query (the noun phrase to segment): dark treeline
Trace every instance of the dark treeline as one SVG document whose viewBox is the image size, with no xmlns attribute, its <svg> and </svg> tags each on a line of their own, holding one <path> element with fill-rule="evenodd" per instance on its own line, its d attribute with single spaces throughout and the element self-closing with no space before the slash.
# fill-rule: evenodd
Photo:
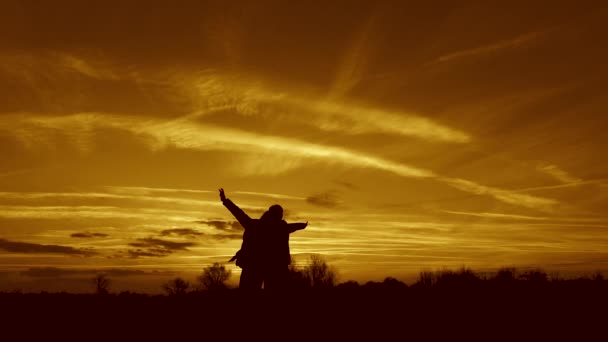
<svg viewBox="0 0 608 342">
<path fill-rule="evenodd" d="M 599 274 L 574 280 L 551 277 L 541 270 L 502 269 L 495 273 L 482 275 L 465 268 L 455 271 L 422 272 L 416 282 L 409 285 L 390 277 L 381 282 L 369 282 L 362 284 L 352 281 L 337 283 L 335 271 L 319 258 L 314 258 L 305 267 L 291 267 L 290 288 L 282 293 L 246 292 L 220 285 L 227 279 L 227 271 L 218 264 L 207 268 L 198 280 L 207 287 L 193 286 L 184 281 L 173 281 L 163 284 L 166 295 L 151 295 L 128 292 L 113 293 L 103 289 L 96 294 L 37 293 L 4 292 L 0 297 L 4 325 L 11 328 L 25 326 L 21 334 L 36 333 L 41 330 L 26 328 L 35 326 L 47 332 L 98 334 L 130 334 L 139 340 L 150 337 L 162 338 L 196 337 L 202 340 L 241 338 L 329 340 L 376 340 L 383 337 L 406 339 L 415 336 L 431 340 L 439 340 L 461 338 L 485 340 L 489 339 L 544 340 L 551 338 L 568 338 L 577 340 L 601 332 L 607 318 L 608 282 Z"/>
</svg>

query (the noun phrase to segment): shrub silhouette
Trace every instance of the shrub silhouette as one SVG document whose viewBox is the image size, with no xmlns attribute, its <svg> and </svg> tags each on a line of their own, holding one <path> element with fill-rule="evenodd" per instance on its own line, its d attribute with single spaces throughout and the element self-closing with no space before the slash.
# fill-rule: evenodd
<svg viewBox="0 0 608 342">
<path fill-rule="evenodd" d="M 179 277 L 178 277 L 174 279 L 173 279 L 162 285 L 162 289 L 169 295 L 182 295 L 186 294 L 190 286 L 190 283 Z"/>
<path fill-rule="evenodd" d="M 225 267 L 219 263 L 214 263 L 213 265 L 208 267 L 204 268 L 203 272 L 198 278 L 202 289 L 209 290 L 218 290 L 225 289 L 228 287 L 225 283 L 231 276 L 231 271 L 226 269 Z"/>
</svg>

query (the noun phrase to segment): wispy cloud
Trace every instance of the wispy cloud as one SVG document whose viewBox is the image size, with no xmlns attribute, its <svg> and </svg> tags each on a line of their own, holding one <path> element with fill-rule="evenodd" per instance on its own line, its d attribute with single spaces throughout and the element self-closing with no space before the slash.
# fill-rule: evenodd
<svg viewBox="0 0 608 342">
<path fill-rule="evenodd" d="M 367 61 L 369 53 L 370 38 L 373 33 L 376 20 L 376 16 L 372 15 L 364 24 L 356 36 L 351 46 L 344 55 L 329 93 L 329 97 L 340 97 L 346 94 L 361 81 Z"/>
<path fill-rule="evenodd" d="M 167 229 L 163 230 L 160 232 L 160 236 L 172 236 L 191 237 L 195 237 L 202 236 L 205 234 L 203 233 L 198 231 L 190 228 L 170 228 L 172 229 Z"/>
<path fill-rule="evenodd" d="M 443 212 L 451 214 L 478 217 L 482 218 L 501 219 L 508 219 L 527 220 L 540 221 L 550 219 L 547 217 L 541 217 L 531 216 L 512 214 L 496 213 L 482 212 L 476 213 L 478 212 L 468 212 L 454 211 L 444 210 Z"/>
<path fill-rule="evenodd" d="M 78 232 L 80 233 L 72 233 L 70 236 L 73 238 L 102 238 L 110 236 L 108 234 L 100 233 L 82 232 Z"/>
<path fill-rule="evenodd" d="M 295 92 L 277 91 L 258 82 L 239 77 L 222 74 L 214 71 L 209 71 L 192 77 L 191 73 L 175 74 L 175 83 L 180 85 L 184 94 L 194 102 L 193 111 L 202 115 L 223 110 L 231 110 L 244 116 L 261 115 L 274 115 L 276 120 L 285 120 L 289 123 L 312 126 L 323 131 L 337 131 L 346 134 L 380 133 L 411 137 L 432 141 L 459 143 L 467 143 L 472 139 L 467 133 L 447 126 L 417 114 L 398 111 L 385 110 L 376 107 L 350 103 L 344 100 L 323 98 L 319 99 L 319 95 L 306 95 Z M 356 78 L 347 67 L 339 82 L 340 93 L 351 87 Z"/>
<path fill-rule="evenodd" d="M 161 149 L 171 146 L 179 148 L 207 151 L 213 150 L 236 151 L 242 152 L 246 155 L 256 154 L 267 155 L 284 160 L 296 160 L 300 163 L 315 161 L 340 164 L 348 166 L 386 171 L 403 177 L 435 179 L 460 190 L 479 195 L 488 195 L 499 201 L 510 204 L 546 210 L 557 204 L 557 201 L 486 186 L 468 180 L 443 177 L 429 170 L 340 147 L 323 145 L 286 137 L 258 134 L 241 130 L 197 123 L 187 117 L 169 121 L 153 120 L 140 121 L 135 118 L 122 116 L 118 117 L 101 114 L 83 114 L 88 125 L 94 123 L 102 128 L 108 125 L 130 131 L 135 134 L 142 134 L 152 138 L 150 148 Z M 80 114 L 76 114 L 76 120 L 83 120 Z M 64 117 L 60 120 L 68 120 L 69 117 Z M 247 171 L 241 167 L 242 173 Z"/>
<path fill-rule="evenodd" d="M 323 192 L 325 193 L 320 193 L 312 195 L 306 198 L 306 201 L 311 204 L 316 206 L 328 208 L 334 208 L 340 204 L 340 202 L 335 193 L 329 192 Z"/>
<path fill-rule="evenodd" d="M 19 273 L 22 275 L 34 278 L 54 278 L 87 276 L 91 276 L 102 273 L 112 277 L 146 276 L 171 275 L 176 274 L 172 272 L 147 271 L 134 269 L 119 269 L 115 268 L 99 269 L 91 269 L 48 267 L 33 267 Z"/>
<path fill-rule="evenodd" d="M 239 231 L 243 229 L 241 225 L 236 221 L 211 220 L 199 220 L 194 222 L 197 222 L 195 223 L 206 225 L 222 231 L 230 231 L 232 230 Z"/>
<path fill-rule="evenodd" d="M 217 194 L 219 190 L 205 190 L 189 189 L 167 188 L 145 187 L 117 186 L 107 186 L 106 188 L 113 192 L 126 194 L 127 193 L 134 194 L 132 193 L 141 194 L 166 193 L 180 193 L 203 194 L 207 194 L 212 193 Z M 263 197 L 280 199 L 303 200 L 305 199 L 302 197 L 293 196 L 281 194 L 257 192 L 245 191 L 234 191 L 230 193 Z"/>
<path fill-rule="evenodd" d="M 517 189 L 512 191 L 519 192 L 527 192 L 547 190 L 561 189 L 575 187 L 585 185 L 596 185 L 600 187 L 608 187 L 608 178 L 603 178 L 599 179 L 587 180 L 582 180 L 577 182 L 561 184 L 544 186 L 540 186 L 523 188 Z"/>
<path fill-rule="evenodd" d="M 156 220 L 161 219 L 165 221 L 184 222 L 191 222 L 197 219 L 200 215 L 200 210 L 195 211 L 191 210 L 176 210 L 152 208 L 132 208 L 113 206 L 46 206 L 2 205 L 0 208 L 0 217 L 14 219 L 37 219 L 56 220 L 80 218 L 111 219 L 125 219 Z"/>
<path fill-rule="evenodd" d="M 515 48 L 537 39 L 546 33 L 543 32 L 531 32 L 510 39 L 504 40 L 489 44 L 468 49 L 461 50 L 442 55 L 429 64 L 443 63 L 465 58 L 483 55 L 510 48 Z"/>
<path fill-rule="evenodd" d="M 430 141 L 461 143 L 469 142 L 471 138 L 468 134 L 417 114 L 400 111 L 383 110 L 374 106 L 350 103 L 344 99 L 333 99 L 315 94 L 306 94 L 293 90 L 280 90 L 254 78 L 248 78 L 210 69 L 198 73 L 191 70 L 176 71 L 153 75 L 147 75 L 146 79 L 129 69 L 121 69 L 89 56 L 81 56 L 59 52 L 55 52 L 44 55 L 0 55 L 0 66 L 7 65 L 5 72 L 17 73 L 19 79 L 29 80 L 30 92 L 49 100 L 55 95 L 46 88 L 46 79 L 60 79 L 66 75 L 89 78 L 95 80 L 119 80 L 139 89 L 142 83 L 154 90 L 160 86 L 184 103 L 189 103 L 190 111 L 203 115 L 227 110 L 246 116 L 258 115 L 265 116 L 272 115 L 274 119 L 293 124 L 305 125 L 326 131 L 338 131 L 344 134 L 380 133 L 419 138 Z M 362 64 L 364 53 L 361 49 L 365 42 L 367 33 L 363 34 L 343 64 L 332 93 L 345 93 L 357 83 L 361 77 Z M 79 142 L 78 147 L 85 151 L 91 147 L 86 135 L 67 130 L 66 136 Z M 63 124 L 59 119 L 48 122 L 50 128 Z"/>
<path fill-rule="evenodd" d="M 134 258 L 141 257 L 164 257 L 178 251 L 188 251 L 188 247 L 197 245 L 193 242 L 179 242 L 154 238 L 141 238 L 129 244 L 129 246 L 138 248 L 135 250 L 129 250 L 127 251 L 130 256 Z"/>
<path fill-rule="evenodd" d="M 571 176 L 569 173 L 555 165 L 538 165 L 537 170 L 550 176 L 563 183 L 568 184 L 574 184 L 582 182 L 582 179 L 575 177 Z"/>
<path fill-rule="evenodd" d="M 0 238 L 0 249 L 12 253 L 35 254 L 58 254 L 78 256 L 91 256 L 97 254 L 96 252 L 90 250 L 78 249 L 69 246 L 55 245 L 47 245 L 25 242 L 11 241 Z"/>
<path fill-rule="evenodd" d="M 499 201 L 513 205 L 518 206 L 549 211 L 560 202 L 556 200 L 547 198 L 539 197 L 507 190 L 486 186 L 467 180 L 455 178 L 446 178 L 442 177 L 437 179 L 457 189 L 467 192 L 479 195 L 488 195 Z"/>
</svg>

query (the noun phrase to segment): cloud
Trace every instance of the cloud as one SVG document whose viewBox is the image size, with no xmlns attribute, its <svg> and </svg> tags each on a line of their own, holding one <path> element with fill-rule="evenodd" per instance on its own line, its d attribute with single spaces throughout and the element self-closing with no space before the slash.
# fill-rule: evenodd
<svg viewBox="0 0 608 342">
<path fill-rule="evenodd" d="M 121 194 L 137 194 L 142 195 L 154 193 L 181 193 L 198 194 L 202 194 L 217 193 L 217 191 L 192 189 L 165 188 L 149 187 L 126 186 L 107 186 L 105 187 L 113 192 Z"/>
<path fill-rule="evenodd" d="M 146 188 L 112 187 L 104 187 L 110 190 L 110 193 L 100 192 L 0 192 L 0 198 L 14 199 L 19 200 L 38 200 L 57 199 L 76 200 L 80 201 L 85 200 L 133 200 L 137 201 L 167 203 L 196 206 L 204 205 L 221 206 L 219 201 L 200 200 L 180 197 L 169 197 L 154 195 L 150 191 L 144 190 L 137 191 L 134 189 L 148 189 Z M 213 191 L 205 191 L 208 193 Z"/>
<path fill-rule="evenodd" d="M 346 52 L 338 68 L 336 76 L 330 90 L 330 97 L 340 97 L 349 93 L 362 79 L 369 55 L 369 44 L 374 32 L 376 16 L 372 15 L 364 24 L 356 36 L 350 47 Z"/>
<path fill-rule="evenodd" d="M 219 234 L 207 235 L 209 236 L 216 240 L 237 240 L 242 239 L 243 236 L 242 233 L 231 233 L 229 234 Z"/>
<path fill-rule="evenodd" d="M 229 221 L 214 220 L 198 220 L 200 221 L 196 221 L 196 223 L 207 225 L 217 229 L 224 230 L 228 228 L 230 223 Z"/>
<path fill-rule="evenodd" d="M 213 228 L 224 231 L 229 231 L 234 230 L 239 231 L 243 229 L 239 222 L 237 221 L 232 221 L 212 220 L 199 220 L 194 222 L 201 224 L 202 224 L 213 227 Z"/>
<path fill-rule="evenodd" d="M 562 189 L 575 187 L 583 185 L 595 185 L 599 187 L 608 187 L 608 178 L 601 178 L 599 179 L 585 180 L 581 180 L 577 182 L 560 184 L 556 185 L 542 186 L 523 188 L 512 191 L 519 192 L 526 192 L 547 190 Z"/>
<path fill-rule="evenodd" d="M 557 200 L 529 195 L 507 190 L 486 186 L 467 180 L 455 178 L 447 178 L 443 177 L 437 179 L 457 189 L 478 195 L 487 195 L 492 197 L 497 200 L 508 204 L 547 211 L 549 211 L 559 203 Z"/>
<path fill-rule="evenodd" d="M 77 218 L 102 219 L 117 219 L 166 220 L 178 222 L 190 222 L 195 220 L 200 214 L 200 210 L 184 210 L 170 209 L 148 208 L 136 208 L 109 206 L 47 206 L 0 205 L 0 218 L 23 219 L 67 220 Z"/>
<path fill-rule="evenodd" d="M 163 257 L 167 256 L 172 253 L 159 250 L 155 251 L 151 250 L 148 251 L 140 249 L 135 249 L 137 250 L 128 250 L 127 252 L 129 256 L 129 257 L 133 258 L 146 257 Z"/>
<path fill-rule="evenodd" d="M 293 196 L 281 194 L 269 193 L 254 192 L 248 191 L 240 191 L 236 190 L 238 191 L 231 191 L 231 193 L 246 195 L 265 197 L 270 198 L 277 199 L 298 200 L 304 200 L 304 198 L 296 196 Z"/>
<path fill-rule="evenodd" d="M 196 231 L 196 230 L 189 228 L 173 228 L 171 229 L 167 229 L 163 230 L 160 232 L 160 236 L 174 236 L 191 237 L 195 237 L 204 235 L 204 233 Z"/>
<path fill-rule="evenodd" d="M 582 182 L 584 180 L 572 176 L 567 172 L 561 169 L 555 165 L 538 165 L 537 170 L 548 175 L 565 184 L 577 184 Z"/>
<path fill-rule="evenodd" d="M 243 229 L 241 225 L 236 221 L 206 220 L 199 220 L 193 222 L 206 225 L 222 232 L 219 234 L 211 234 L 197 231 L 193 229 L 186 228 L 182 229 L 170 229 L 161 231 L 161 236 L 165 236 L 176 235 L 190 237 L 202 237 L 206 240 L 209 239 L 218 241 L 225 240 L 241 239 Z"/>
<path fill-rule="evenodd" d="M 70 235 L 73 238 L 95 238 L 99 237 L 101 238 L 110 236 L 108 234 L 100 233 L 81 232 L 79 233 L 74 233 Z"/>
<path fill-rule="evenodd" d="M 340 202 L 337 197 L 334 193 L 324 192 L 326 193 L 321 193 L 310 196 L 306 198 L 306 201 L 311 204 L 316 206 L 328 208 L 334 208 L 340 204 Z"/>
<path fill-rule="evenodd" d="M 454 211 L 444 210 L 443 212 L 451 214 L 469 216 L 479 217 L 483 218 L 502 219 L 532 220 L 536 221 L 541 220 L 548 220 L 548 217 L 541 217 L 522 215 L 511 214 L 497 213 L 482 212 L 478 213 L 474 212 L 468 212 Z"/>
<path fill-rule="evenodd" d="M 272 158 L 283 158 L 288 161 L 311 162 L 315 161 L 389 172 L 405 178 L 433 179 L 442 182 L 462 191 L 480 195 L 489 195 L 500 202 L 549 211 L 558 201 L 486 186 L 467 180 L 440 176 L 429 170 L 341 147 L 318 144 L 287 137 L 259 134 L 242 130 L 198 123 L 188 116 L 172 120 L 140 120 L 135 117 L 120 116 L 95 113 L 90 114 L 77 114 L 60 118 L 67 121 L 72 116 L 77 121 L 82 120 L 81 115 L 85 115 L 87 122 L 93 122 L 102 128 L 108 125 L 130 131 L 135 134 L 142 134 L 150 137 L 150 149 L 157 150 L 173 146 L 177 148 L 206 151 L 221 151 L 242 152 L 247 156 L 255 155 L 272 156 Z M 247 172 L 241 163 L 240 172 Z M 390 125 L 401 125 L 395 122 Z"/>
<path fill-rule="evenodd" d="M 197 244 L 193 242 L 179 242 L 156 238 L 151 237 L 147 238 L 142 238 L 138 239 L 134 242 L 127 244 L 132 247 L 136 247 L 136 249 L 127 250 L 127 254 L 132 258 L 147 257 L 165 257 L 176 252 L 185 251 L 189 251 L 189 247 L 197 246 Z M 229 240 L 242 238 L 242 234 L 208 234 L 202 233 L 202 235 L 195 235 L 198 236 L 204 236 L 216 240 Z M 184 233 L 189 233 L 187 231 L 180 229 L 179 232 Z M 174 230 L 168 235 L 175 234 Z"/>
<path fill-rule="evenodd" d="M 156 271 L 148 272 L 143 270 L 129 269 L 75 269 L 69 268 L 47 267 L 33 267 L 19 273 L 22 275 L 34 278 L 55 278 L 77 276 L 93 276 L 100 273 L 103 273 L 111 277 L 145 276 L 149 276 L 163 274 L 173 274 L 173 272 L 162 272 Z"/>
<path fill-rule="evenodd" d="M 68 255 L 91 256 L 97 254 L 97 253 L 90 250 L 77 249 L 69 246 L 53 245 L 45 245 L 33 243 L 11 241 L 0 238 L 0 249 L 12 253 L 35 254 L 61 254 Z"/>
<path fill-rule="evenodd" d="M 343 100 L 339 101 L 316 94 L 310 95 L 282 90 L 278 91 L 263 85 L 258 81 L 250 80 L 243 77 L 224 74 L 211 70 L 193 76 L 191 71 L 178 72 L 174 76 L 174 83 L 179 85 L 181 92 L 193 102 L 193 111 L 203 115 L 215 112 L 228 110 L 244 116 L 276 114 L 276 120 L 283 120 L 289 124 L 307 125 L 323 131 L 339 132 L 343 134 L 355 135 L 367 133 L 380 133 L 411 137 L 431 141 L 457 143 L 467 143 L 472 139 L 467 133 L 447 126 L 416 114 L 382 109 L 376 107 L 350 103 Z M 352 69 L 348 66 L 339 74 L 334 93 L 339 94 L 347 91 L 357 83 L 359 76 L 352 74 Z"/>
<path fill-rule="evenodd" d="M 431 64 L 443 63 L 464 58 L 488 54 L 505 49 L 518 47 L 524 44 L 537 39 L 545 33 L 540 32 L 531 32 L 513 38 L 496 42 L 491 44 L 480 46 L 474 48 L 462 50 L 443 55 L 434 60 Z"/>
<path fill-rule="evenodd" d="M 341 180 L 334 180 L 333 182 L 341 186 L 351 190 L 358 190 L 359 188 L 358 186 L 353 183 Z"/>
<path fill-rule="evenodd" d="M 129 243 L 129 246 L 156 249 L 165 250 L 170 253 L 176 251 L 188 251 L 187 247 L 195 246 L 195 243 L 189 242 L 176 242 L 167 240 L 152 238 L 141 238 L 136 240 L 136 242 Z"/>
</svg>

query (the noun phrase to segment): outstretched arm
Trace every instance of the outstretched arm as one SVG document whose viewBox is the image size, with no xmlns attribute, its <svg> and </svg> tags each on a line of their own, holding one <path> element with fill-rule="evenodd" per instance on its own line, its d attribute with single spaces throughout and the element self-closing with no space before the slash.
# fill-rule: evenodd
<svg viewBox="0 0 608 342">
<path fill-rule="evenodd" d="M 308 224 L 308 221 L 304 223 L 291 223 L 287 224 L 288 229 L 289 233 L 292 233 L 298 230 L 301 230 L 306 228 Z"/>
<path fill-rule="evenodd" d="M 251 218 L 241 209 L 229 199 L 226 198 L 223 188 L 219 189 L 220 197 L 225 207 L 228 209 L 241 225 L 246 230 L 250 225 Z"/>
</svg>

